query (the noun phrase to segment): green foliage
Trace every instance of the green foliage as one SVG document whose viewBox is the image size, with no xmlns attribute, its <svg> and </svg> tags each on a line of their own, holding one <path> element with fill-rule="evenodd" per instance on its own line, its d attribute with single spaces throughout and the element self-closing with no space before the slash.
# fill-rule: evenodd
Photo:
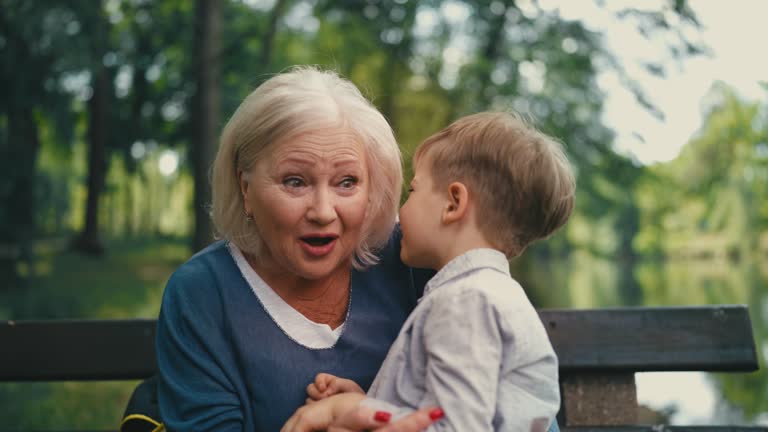
<svg viewBox="0 0 768 432">
<path fill-rule="evenodd" d="M 637 246 L 648 252 L 663 252 L 669 255 L 700 256 L 724 255 L 736 257 L 753 253 L 759 249 L 760 236 L 753 234 L 764 232 L 768 227 L 768 220 L 764 198 L 768 190 L 768 103 L 745 102 L 739 99 L 733 91 L 722 84 L 717 84 L 709 93 L 710 104 L 706 108 L 704 127 L 685 147 L 678 158 L 671 162 L 654 167 L 644 175 L 637 190 L 638 202 L 642 209 L 642 221 Z"/>
<path fill-rule="evenodd" d="M 407 156 L 422 139 L 462 114 L 488 109 L 515 109 L 535 118 L 541 129 L 563 140 L 580 175 L 576 212 L 612 225 L 624 255 L 636 231 L 636 210 L 625 191 L 632 189 L 640 169 L 611 150 L 612 134 L 601 122 L 602 96 L 594 80 L 598 62 L 622 71 L 620 64 L 604 48 L 600 35 L 586 29 L 581 22 L 564 20 L 556 13 L 534 5 L 524 10 L 512 1 L 463 0 L 449 4 L 435 0 L 423 2 L 317 1 L 240 2 L 225 1 L 222 49 L 219 56 L 222 72 L 222 110 L 226 117 L 256 85 L 271 74 L 295 64 L 318 64 L 332 67 L 351 79 L 369 94 L 392 124 Z M 191 60 L 193 16 L 192 2 L 177 0 L 158 2 L 108 0 L 100 7 L 81 1 L 67 5 L 19 2 L 7 20 L 61 23 L 36 34 L 21 26 L 23 40 L 36 44 L 40 34 L 51 40 L 48 50 L 57 67 L 49 68 L 56 92 L 43 93 L 35 100 L 47 107 L 54 94 L 62 95 L 62 109 L 40 111 L 40 125 L 51 124 L 43 138 L 50 151 L 72 155 L 72 145 L 85 137 L 72 126 L 82 121 L 94 63 L 103 62 L 114 78 L 109 117 L 109 148 L 128 174 L 140 166 L 142 157 L 130 156 L 139 148 L 152 146 L 186 148 L 190 134 L 190 102 L 195 90 Z M 616 13 L 643 30 L 675 33 L 674 56 L 693 55 L 696 51 L 678 49 L 687 41 L 665 21 L 669 10 L 681 16 L 681 23 L 697 23 L 685 2 L 666 3 L 661 10 L 622 10 Z M 50 196 L 52 174 L 40 177 L 41 202 Z M 463 11 L 465 19 L 456 22 L 446 8 Z M 432 25 L 418 27 L 419 16 L 432 16 Z M 39 221 L 42 227 L 61 226 L 47 217 Z M 96 32 L 105 19 L 108 23 L 105 37 Z M 561 252 L 569 249 L 568 240 L 557 247 Z M 70 212 L 80 212 L 77 205 L 69 205 Z M 410 161 L 406 158 L 406 172 L 410 174 Z M 38 214 L 52 215 L 48 209 Z M 111 189 L 122 187 L 112 182 Z"/>
</svg>

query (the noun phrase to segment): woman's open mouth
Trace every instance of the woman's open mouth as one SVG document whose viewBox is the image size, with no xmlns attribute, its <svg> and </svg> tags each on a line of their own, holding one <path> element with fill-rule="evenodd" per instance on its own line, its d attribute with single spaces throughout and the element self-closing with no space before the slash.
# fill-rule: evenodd
<svg viewBox="0 0 768 432">
<path fill-rule="evenodd" d="M 338 238 L 338 235 L 309 235 L 300 237 L 302 248 L 309 254 L 317 257 L 326 255 L 332 251 Z"/>
</svg>

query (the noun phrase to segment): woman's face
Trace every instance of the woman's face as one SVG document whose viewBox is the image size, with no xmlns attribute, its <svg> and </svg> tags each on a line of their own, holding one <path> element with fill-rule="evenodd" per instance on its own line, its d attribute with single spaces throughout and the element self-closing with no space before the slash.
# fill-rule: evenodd
<svg viewBox="0 0 768 432">
<path fill-rule="evenodd" d="M 244 199 L 246 212 L 252 215 L 265 247 L 259 262 L 269 266 L 270 271 L 285 271 L 305 279 L 316 280 L 330 275 L 341 266 L 349 266 L 351 256 L 361 240 L 362 227 L 369 201 L 369 175 L 363 146 L 352 132 L 345 130 L 329 129 L 300 135 L 278 144 L 269 156 L 256 163 L 250 171 L 241 175 L 241 189 Z"/>
</svg>

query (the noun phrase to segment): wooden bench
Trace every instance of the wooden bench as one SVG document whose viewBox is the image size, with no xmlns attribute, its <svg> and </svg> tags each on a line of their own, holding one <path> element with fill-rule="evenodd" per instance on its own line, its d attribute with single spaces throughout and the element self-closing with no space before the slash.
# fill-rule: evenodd
<svg viewBox="0 0 768 432">
<path fill-rule="evenodd" d="M 559 357 L 562 404 L 558 419 L 563 432 L 681 432 L 768 431 L 767 427 L 711 426 L 681 427 L 636 425 L 638 408 L 634 376 L 636 372 L 659 371 L 696 371 L 751 372 L 759 368 L 747 306 L 737 305 L 694 307 L 626 308 L 583 310 L 541 310 L 540 314 Z M 8 321 L 0 324 L 0 381 L 118 380 L 142 379 L 153 375 L 156 366 L 154 349 L 155 320 L 59 320 L 55 321 Z"/>
</svg>

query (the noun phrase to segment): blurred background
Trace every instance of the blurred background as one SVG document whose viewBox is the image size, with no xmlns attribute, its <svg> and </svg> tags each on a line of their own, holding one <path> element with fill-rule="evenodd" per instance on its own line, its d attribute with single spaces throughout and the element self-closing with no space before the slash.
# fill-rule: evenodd
<svg viewBox="0 0 768 432">
<path fill-rule="evenodd" d="M 569 224 L 555 237 L 534 247 L 511 267 L 538 307 L 578 308 L 748 303 L 762 365 L 768 351 L 768 62 L 764 52 L 768 2 L 750 1 L 437 0 L 0 0 L 0 319 L 113 318 L 156 318 L 165 281 L 176 267 L 210 240 L 208 169 L 217 147 L 217 133 L 243 98 L 270 75 L 300 63 L 331 67 L 355 82 L 390 120 L 407 160 L 418 142 L 459 116 L 484 109 L 515 109 L 535 119 L 541 130 L 562 139 L 578 172 L 577 209 Z M 764 369 L 754 374 L 638 374 L 639 395 L 647 422 L 768 424 L 768 375 Z M 115 428 L 135 382 L 7 383 L 0 385 L 0 419 L 7 428 Z"/>
</svg>

